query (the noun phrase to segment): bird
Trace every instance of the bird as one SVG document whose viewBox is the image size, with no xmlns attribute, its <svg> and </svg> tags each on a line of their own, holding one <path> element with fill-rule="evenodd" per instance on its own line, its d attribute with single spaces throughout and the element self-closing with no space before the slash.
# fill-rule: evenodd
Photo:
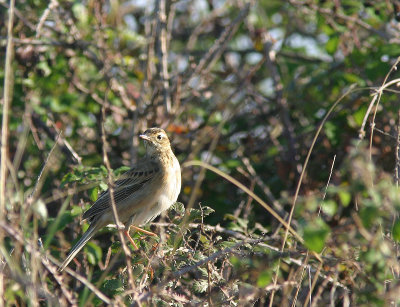
<svg viewBox="0 0 400 307">
<path fill-rule="evenodd" d="M 136 249 L 137 247 L 129 234 L 130 227 L 134 228 L 138 231 L 151 235 L 156 234 L 144 230 L 138 227 L 151 221 L 177 201 L 181 188 L 181 170 L 179 162 L 173 152 L 166 132 L 160 128 L 149 128 L 144 133 L 138 136 L 144 141 L 146 152 L 145 157 L 139 161 L 129 170 L 123 174 L 114 182 L 113 193 L 116 208 L 120 222 L 124 224 L 124 233 Z M 85 245 L 95 234 L 99 230 L 107 225 L 115 223 L 109 189 L 102 193 L 89 209 L 82 216 L 83 220 L 88 220 L 90 224 L 88 229 L 71 249 L 66 258 L 60 266 L 58 270 L 63 271 Z"/>
</svg>

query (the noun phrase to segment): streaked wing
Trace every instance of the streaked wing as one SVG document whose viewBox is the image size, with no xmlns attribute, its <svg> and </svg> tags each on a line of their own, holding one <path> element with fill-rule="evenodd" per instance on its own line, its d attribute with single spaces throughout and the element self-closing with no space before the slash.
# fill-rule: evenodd
<svg viewBox="0 0 400 307">
<path fill-rule="evenodd" d="M 144 185 L 155 177 L 160 170 L 158 164 L 152 161 L 140 161 L 130 170 L 123 174 L 115 181 L 114 194 L 114 198 L 117 205 L 123 202 L 133 194 L 141 189 Z M 98 215 L 109 209 L 111 205 L 110 200 L 109 189 L 101 194 L 97 200 L 83 215 L 83 219 L 94 219 Z"/>
</svg>

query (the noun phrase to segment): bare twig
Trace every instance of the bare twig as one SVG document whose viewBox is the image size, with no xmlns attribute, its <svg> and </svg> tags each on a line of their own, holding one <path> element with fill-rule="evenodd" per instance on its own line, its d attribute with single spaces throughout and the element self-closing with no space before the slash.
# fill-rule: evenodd
<svg viewBox="0 0 400 307">
<path fill-rule="evenodd" d="M 270 189 L 262 180 L 257 174 L 255 170 L 251 164 L 249 158 L 245 157 L 242 157 L 242 161 L 246 167 L 252 177 L 255 181 L 260 187 L 263 191 L 266 196 L 268 201 L 272 204 L 275 210 L 279 213 L 281 217 L 285 216 L 287 214 L 283 207 L 275 198 Z"/>
<path fill-rule="evenodd" d="M 305 7 L 305 6 L 309 6 L 312 10 L 318 12 L 323 15 L 336 17 L 345 21 L 347 21 L 357 25 L 385 39 L 390 39 L 389 35 L 385 32 L 375 29 L 374 27 L 360 19 L 360 18 L 349 16 L 343 14 L 328 8 L 324 8 L 317 5 L 313 4 L 309 1 L 290 0 L 289 2 L 293 5 Z"/>
<path fill-rule="evenodd" d="M 25 18 L 23 13 L 21 13 L 14 5 L 13 9 L 15 17 L 16 16 L 23 21 L 24 24 L 32 30 L 35 30 L 35 26 L 30 21 Z M 10 5 L 8 5 L 5 1 L 1 1 L 0 4 L 2 6 L 10 10 L 10 9 L 12 2 L 15 3 L 13 2 L 15 1 L 10 1 Z"/>
<path fill-rule="evenodd" d="M 372 150 L 373 136 L 375 125 L 375 120 L 379 105 L 381 97 L 383 93 L 383 89 L 393 84 L 394 83 L 399 85 L 400 79 L 396 79 L 386 83 L 387 79 L 388 79 L 392 72 L 397 70 L 397 66 L 400 62 L 400 55 L 392 66 L 390 70 L 385 77 L 385 78 L 381 87 L 380 87 L 375 95 L 377 98 L 376 106 L 374 112 L 371 124 L 371 127 L 369 147 L 370 160 L 372 160 Z"/>
<path fill-rule="evenodd" d="M 314 298 L 310 307 L 315 307 L 319 305 L 317 304 L 323 293 L 326 287 L 329 282 L 328 278 L 327 280 L 326 278 L 321 284 L 318 289 L 317 293 L 314 296 Z M 337 285 L 332 285 L 332 288 L 335 288 L 336 286 Z"/>
<path fill-rule="evenodd" d="M 38 38 L 40 37 L 42 28 L 51 11 L 59 5 L 57 0 L 51 0 L 48 6 L 43 13 L 36 28 L 36 33 L 35 37 Z"/>
<path fill-rule="evenodd" d="M 114 197 L 114 185 L 113 176 L 110 163 L 109 161 L 107 152 L 109 147 L 106 137 L 104 125 L 106 119 L 105 114 L 105 109 L 103 105 L 102 112 L 102 122 L 101 126 L 103 147 L 103 160 L 108 172 L 108 183 L 110 195 L 110 199 L 113 215 L 118 232 L 119 238 L 121 242 L 123 250 L 124 250 L 127 268 L 130 287 L 134 289 L 135 287 L 131 265 L 130 260 L 131 254 L 129 249 L 126 243 L 123 230 L 124 230 L 124 226 L 120 222 L 116 205 Z"/>
<path fill-rule="evenodd" d="M 13 83 L 13 75 L 12 66 L 13 50 L 12 35 L 14 16 L 14 7 L 15 5 L 14 0 L 10 0 L 10 4 L 8 12 L 8 18 L 7 41 L 5 64 L 4 89 L 3 104 L 2 129 L 1 137 L 0 164 L 0 222 L 4 221 L 6 213 L 5 211 L 6 193 L 7 162 L 8 160 L 8 133 L 9 113 L 12 99 Z M 2 269 L 0 272 L 0 307 L 4 306 L 4 275 Z M 3 242 L 3 230 L 0 233 L 0 242 Z"/>
<path fill-rule="evenodd" d="M 287 237 L 291 228 L 291 224 L 293 215 L 300 189 L 310 157 L 318 137 L 325 123 L 333 111 L 340 102 L 349 94 L 353 91 L 354 86 L 351 86 L 331 107 L 328 111 L 320 124 L 314 137 L 303 166 L 297 186 L 295 194 L 293 198 L 292 205 L 287 224 L 284 237 L 282 242 L 281 251 L 283 251 L 285 247 L 286 243 Z M 274 285 L 276 284 L 279 271 L 279 264 L 275 273 Z M 314 256 L 318 255 L 317 259 L 322 263 L 320 256 L 314 252 Z M 271 295 L 271 299 L 270 304 L 271 306 L 273 299 L 273 295 Z"/>
<path fill-rule="evenodd" d="M 302 169 L 294 197 L 293 198 L 292 205 L 288 220 L 288 225 L 290 226 L 292 219 L 293 214 L 302 183 L 309 160 L 315 144 L 320 133 L 325 123 L 333 111 L 340 102 L 348 95 L 353 91 L 354 87 L 355 86 L 351 86 L 331 107 L 325 115 L 316 132 L 309 150 Z M 286 229 L 284 238 L 282 244 L 282 252 L 285 246 L 290 227 L 287 227 Z"/>
<path fill-rule="evenodd" d="M 213 46 L 209 50 L 207 54 L 200 60 L 198 64 L 193 71 L 187 81 L 183 86 L 184 90 L 188 87 L 194 77 L 199 77 L 203 74 L 207 73 L 213 64 L 220 56 L 222 54 L 231 38 L 236 31 L 243 20 L 249 12 L 250 8 L 250 3 L 247 3 L 238 15 L 215 42 Z"/>
<path fill-rule="evenodd" d="M 157 72 L 160 76 L 161 81 L 162 85 L 162 92 L 164 103 L 167 113 L 169 113 L 171 109 L 171 99 L 169 89 L 168 59 L 167 38 L 168 34 L 167 29 L 166 0 L 158 0 L 156 6 L 158 9 L 157 13 L 156 36 L 156 43 L 155 41 L 156 52 L 160 61 L 156 64 Z"/>
<path fill-rule="evenodd" d="M 301 244 L 304 241 L 300 235 L 285 221 L 268 205 L 259 197 L 251 191 L 245 186 L 232 177 L 218 169 L 212 166 L 201 161 L 188 161 L 182 165 L 182 168 L 193 166 L 200 166 L 204 168 L 212 171 L 230 182 L 235 185 L 253 198 L 257 202 L 262 206 L 276 219 L 286 228 L 287 232 L 290 232 Z M 314 251 L 313 254 L 318 260 L 322 262 L 322 258 L 317 254 Z"/>
<path fill-rule="evenodd" d="M 225 4 L 220 7 L 216 9 L 214 9 L 211 13 L 207 14 L 203 20 L 196 27 L 191 33 L 186 47 L 188 51 L 192 51 L 194 48 L 196 44 L 197 40 L 199 36 L 210 23 L 214 22 L 214 20 L 221 16 L 227 9 L 227 5 Z M 253 48 L 251 52 L 254 52 Z"/>
<path fill-rule="evenodd" d="M 333 171 L 336 158 L 336 156 L 335 154 L 332 162 L 330 171 L 327 183 L 325 187 L 324 193 L 322 199 L 322 201 L 324 201 L 326 197 L 327 192 L 331 179 L 331 178 Z M 318 215 L 319 217 L 322 209 L 322 204 L 321 202 L 319 208 L 318 213 Z"/>
<path fill-rule="evenodd" d="M 208 257 L 201 260 L 192 265 L 188 266 L 186 266 L 183 268 L 177 271 L 172 274 L 173 278 L 177 278 L 181 276 L 198 268 L 198 267 L 203 265 L 209 262 L 214 261 L 223 257 L 225 257 L 231 253 L 232 253 L 238 248 L 246 244 L 256 245 L 264 240 L 265 239 L 254 239 L 252 240 L 244 240 L 237 243 L 231 247 L 218 251 L 212 254 Z"/>
<path fill-rule="evenodd" d="M 5 193 L 7 170 L 7 164 L 8 156 L 7 152 L 8 148 L 8 133 L 9 113 L 11 105 L 12 98 L 13 84 L 13 73 L 11 64 L 13 56 L 13 51 L 12 34 L 14 15 L 14 0 L 11 0 L 8 15 L 7 45 L 6 50 L 5 68 L 4 87 L 2 123 L 1 144 L 1 151 L 0 174 L 0 221 L 2 221 L 4 217 L 5 213 Z M 2 285 L 0 281 L 0 292 L 3 285 Z M 4 297 L 1 294 L 0 297 Z"/>
<path fill-rule="evenodd" d="M 61 132 L 58 135 L 56 140 L 47 157 L 39 174 L 36 180 L 36 182 L 34 188 L 29 196 L 27 201 L 29 205 L 31 205 L 35 199 L 36 197 L 37 192 L 41 186 L 43 182 L 41 179 L 42 179 L 43 174 L 47 171 L 47 167 L 48 165 L 53 152 L 57 145 L 60 138 Z"/>
<path fill-rule="evenodd" d="M 283 85 L 279 71 L 277 66 L 276 57 L 276 52 L 272 50 L 272 39 L 269 33 L 265 32 L 263 36 L 264 53 L 266 61 L 267 66 L 272 78 L 277 102 L 283 121 L 284 131 L 284 135 L 288 142 L 288 152 L 286 155 L 286 160 L 292 163 L 296 162 L 296 153 L 294 132 L 294 128 L 290 118 L 289 112 L 289 108 L 288 103 L 283 91 Z"/>
<path fill-rule="evenodd" d="M 310 301 L 311 303 L 311 296 L 313 292 L 319 277 L 322 267 L 323 263 L 320 263 L 318 267 L 313 280 L 309 289 L 309 292 L 306 298 L 306 300 L 304 304 L 304 306 L 307 306 Z"/>
<path fill-rule="evenodd" d="M 396 186 L 399 187 L 400 168 L 400 110 L 399 108 L 398 115 L 397 134 L 396 143 L 395 162 L 395 178 Z"/>
<path fill-rule="evenodd" d="M 21 244 L 26 249 L 28 253 L 39 259 L 47 270 L 54 275 L 60 275 L 57 269 L 61 263 L 52 256 L 48 254 L 44 257 L 31 243 L 24 238 L 22 234 L 13 228 L 9 225 L 3 222 L 0 222 L 0 227 Z M 97 297 L 107 304 L 111 304 L 111 300 L 106 296 L 84 277 L 78 274 L 72 270 L 67 267 L 64 270 L 78 280 L 95 293 Z M 49 264 L 48 259 L 56 265 L 55 267 Z"/>
<path fill-rule="evenodd" d="M 292 301 L 292 305 L 290 306 L 295 307 L 296 305 L 296 304 L 298 296 L 302 283 L 305 274 L 306 268 L 309 268 L 308 264 L 309 256 L 307 252 L 307 256 L 305 260 L 301 265 L 300 270 L 301 268 L 301 274 L 300 279 L 297 283 L 297 286 L 296 291 L 294 297 Z M 273 301 L 273 297 L 271 294 L 271 298 L 270 302 Z M 275 278 L 277 278 L 276 276 Z M 274 283 L 275 285 L 275 282 Z"/>
<path fill-rule="evenodd" d="M 28 115 L 32 125 L 31 129 L 33 134 L 36 135 L 37 139 L 38 146 L 40 146 L 39 149 L 42 149 L 42 145 L 39 141 L 37 134 L 36 128 L 41 128 L 51 139 L 55 141 L 55 144 L 59 143 L 61 150 L 72 163 L 77 164 L 81 164 L 82 159 L 79 155 L 73 148 L 67 140 L 63 137 L 61 132 L 57 130 L 54 123 L 52 123 L 54 127 L 50 127 L 40 119 L 40 116 L 34 112 L 32 112 Z"/>
<path fill-rule="evenodd" d="M 234 253 L 236 249 L 246 244 L 257 244 L 263 241 L 263 239 L 258 239 L 254 240 L 244 240 L 239 242 L 232 246 L 216 252 L 212 254 L 208 257 L 199 261 L 192 265 L 186 266 L 179 270 L 172 273 L 171 277 L 151 289 L 147 292 L 142 293 L 137 299 L 135 303 L 130 306 L 137 306 L 141 302 L 146 300 L 154 293 L 161 291 L 171 280 L 176 279 L 194 270 L 203 265 L 221 258 L 227 257 L 229 254 Z"/>
<path fill-rule="evenodd" d="M 396 61 L 392 66 L 390 70 L 385 77 L 384 81 L 383 81 L 381 86 L 375 90 L 375 93 L 373 94 L 373 98 L 370 103 L 365 115 L 364 116 L 362 124 L 359 131 L 359 137 L 361 141 L 365 136 L 365 132 L 364 127 L 365 129 L 366 122 L 375 103 L 377 101 L 377 105 L 379 104 L 380 98 L 383 93 L 383 91 L 387 89 L 390 86 L 399 82 L 400 82 L 400 79 L 396 79 L 386 83 L 391 73 L 397 69 L 397 65 L 400 61 L 400 57 L 398 57 Z M 371 126 L 371 132 L 372 132 L 374 128 L 374 124 Z M 374 117 L 374 118 L 375 119 L 376 112 L 375 110 Z M 374 122 L 374 120 L 371 122 L 375 123 Z M 377 111 L 377 107 L 376 105 L 376 109 Z"/>
</svg>

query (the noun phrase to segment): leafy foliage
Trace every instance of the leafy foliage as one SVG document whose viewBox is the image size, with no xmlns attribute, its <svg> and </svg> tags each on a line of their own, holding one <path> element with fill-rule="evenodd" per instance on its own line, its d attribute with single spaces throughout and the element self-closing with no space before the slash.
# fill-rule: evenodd
<svg viewBox="0 0 400 307">
<path fill-rule="evenodd" d="M 400 174 L 398 90 L 399 78 L 399 6 L 389 1 L 270 1 L 177 1 L 156 0 L 152 1 L 87 1 L 17 1 L 14 13 L 13 36 L 12 81 L 6 78 L 5 68 L 8 4 L 0 3 L 0 83 L 13 82 L 13 98 L 9 114 L 8 143 L 7 174 L 4 212 L 0 212 L 0 285 L 0 296 L 9 305 L 154 305 L 161 306 L 206 305 L 212 306 L 280 305 L 330 305 L 385 306 L 399 303 L 398 255 L 400 236 L 400 199 L 398 187 Z M 182 168 L 183 183 L 179 201 L 156 222 L 146 227 L 160 235 L 156 238 L 137 233 L 132 236 L 140 249 L 127 257 L 115 229 L 106 228 L 90 241 L 65 273 L 57 273 L 57 265 L 89 225 L 79 217 L 107 186 L 108 171 L 104 164 L 104 147 L 116 178 L 145 153 L 136 135 L 149 126 L 159 126 L 167 130 Z M 245 185 L 291 225 L 296 233 L 290 232 L 252 197 L 217 174 L 185 163 L 192 160 L 200 160 L 216 167 Z M 102 141 L 102 126 L 108 144 Z"/>
</svg>

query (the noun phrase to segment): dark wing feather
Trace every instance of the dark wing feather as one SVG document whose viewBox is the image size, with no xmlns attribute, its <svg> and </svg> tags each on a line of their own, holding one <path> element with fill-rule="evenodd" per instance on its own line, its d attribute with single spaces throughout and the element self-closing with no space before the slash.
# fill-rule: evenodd
<svg viewBox="0 0 400 307">
<path fill-rule="evenodd" d="M 142 188 L 144 184 L 153 179 L 156 174 L 160 171 L 158 164 L 152 161 L 141 161 L 135 166 L 130 170 L 120 176 L 114 183 L 114 199 L 116 204 L 121 203 L 133 194 Z M 95 219 L 98 215 L 111 208 L 110 195 L 109 190 L 102 193 L 97 200 L 83 215 L 83 219 L 87 219 L 91 220 Z"/>
</svg>

